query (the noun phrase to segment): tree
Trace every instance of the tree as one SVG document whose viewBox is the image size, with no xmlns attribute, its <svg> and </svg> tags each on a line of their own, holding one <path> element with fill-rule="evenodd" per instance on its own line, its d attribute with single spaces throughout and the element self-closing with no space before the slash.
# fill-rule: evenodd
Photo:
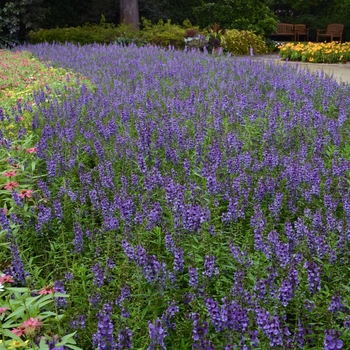
<svg viewBox="0 0 350 350">
<path fill-rule="evenodd" d="M 264 0 L 202 0 L 202 4 L 193 8 L 196 18 L 196 24 L 198 24 L 202 27 L 206 27 L 208 24 L 219 23 L 221 27 L 228 29 L 234 28 L 244 30 L 251 30 L 259 34 L 269 34 L 274 31 L 277 23 L 277 18 L 266 4 Z"/>
<path fill-rule="evenodd" d="M 42 5 L 44 0 L 20 0 L 6 1 L 2 0 L 0 3 L 0 32 L 2 31 L 6 37 L 12 41 L 24 40 L 28 31 L 32 29 L 38 29 L 45 17 L 46 12 Z"/>
<path fill-rule="evenodd" d="M 136 28 L 139 28 L 139 17 L 138 0 L 120 0 L 120 23 L 126 22 L 124 23 L 128 25 L 130 25 L 129 24 Z"/>
</svg>

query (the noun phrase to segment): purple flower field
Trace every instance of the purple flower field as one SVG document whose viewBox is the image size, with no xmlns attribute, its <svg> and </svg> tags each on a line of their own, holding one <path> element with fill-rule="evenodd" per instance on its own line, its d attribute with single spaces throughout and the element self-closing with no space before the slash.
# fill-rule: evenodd
<svg viewBox="0 0 350 350">
<path fill-rule="evenodd" d="M 64 315 L 60 326 L 68 333 L 76 330 L 76 344 L 83 349 L 184 349 L 348 349 L 350 345 L 350 268 L 350 88 L 327 77 L 297 70 L 289 65 L 276 65 L 228 56 L 215 57 L 196 51 L 183 52 L 152 47 L 83 45 L 41 45 L 22 47 L 53 66 L 74 70 L 89 78 L 97 89 L 93 91 L 84 86 L 70 92 L 61 100 L 53 98 L 46 103 L 44 92 L 35 93 L 35 100 L 38 110 L 33 112 L 32 133 L 37 138 L 36 155 L 42 176 L 36 182 L 36 201 L 29 214 L 20 216 L 22 200 L 18 198 L 18 214 L 8 219 L 0 213 L 2 228 L 17 239 L 8 254 L 12 254 L 12 275 L 19 285 L 25 285 L 27 275 L 38 269 L 42 280 L 55 279 L 55 289 L 71 296 L 57 305 Z M 21 227 L 20 232 L 10 232 L 12 220 Z"/>
</svg>

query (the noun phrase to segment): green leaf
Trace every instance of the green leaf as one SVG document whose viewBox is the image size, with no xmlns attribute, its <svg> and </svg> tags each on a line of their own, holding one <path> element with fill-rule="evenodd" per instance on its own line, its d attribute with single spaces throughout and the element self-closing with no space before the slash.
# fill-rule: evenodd
<svg viewBox="0 0 350 350">
<path fill-rule="evenodd" d="M 48 350 L 49 348 L 47 344 L 45 343 L 45 339 L 42 338 L 40 341 L 39 345 L 39 349 L 42 350 Z"/>
<path fill-rule="evenodd" d="M 77 332 L 72 332 L 74 333 L 71 333 L 67 335 L 62 338 L 61 342 L 60 342 L 55 345 L 60 346 L 65 345 L 69 343 L 70 344 L 76 344 L 76 342 L 73 337 L 76 333 Z"/>
<path fill-rule="evenodd" d="M 60 297 L 67 298 L 71 296 L 68 294 L 58 293 L 54 293 L 54 297 Z"/>
<path fill-rule="evenodd" d="M 23 342 L 21 341 L 23 340 L 9 330 L 7 329 L 2 330 L 4 331 L 4 334 L 5 336 L 10 338 L 13 339 Z"/>
<path fill-rule="evenodd" d="M 22 323 L 14 323 L 15 320 L 11 319 L 9 319 L 1 326 L 4 328 L 14 328 L 20 325 Z"/>
<path fill-rule="evenodd" d="M 40 309 L 41 308 L 48 304 L 52 304 L 53 302 L 53 300 L 52 299 L 42 302 L 38 302 L 33 305 L 33 307 L 36 307 Z"/>
<path fill-rule="evenodd" d="M 6 287 L 6 291 L 7 290 L 15 292 L 23 293 L 28 292 L 28 288 L 22 287 Z"/>
<path fill-rule="evenodd" d="M 26 304 L 27 306 L 31 305 L 34 301 L 40 298 L 40 295 L 38 296 L 26 298 Z"/>
<path fill-rule="evenodd" d="M 23 306 L 20 307 L 14 311 L 9 315 L 8 314 L 8 318 L 13 318 L 15 316 L 19 315 L 19 314 L 24 312 L 27 309 Z"/>
<path fill-rule="evenodd" d="M 83 350 L 79 347 L 75 346 L 71 344 L 65 344 L 65 346 L 74 350 Z"/>
<path fill-rule="evenodd" d="M 43 319 L 46 317 L 51 316 L 56 316 L 56 313 L 51 311 L 44 311 L 46 312 L 41 312 L 40 314 L 40 318 Z"/>
</svg>

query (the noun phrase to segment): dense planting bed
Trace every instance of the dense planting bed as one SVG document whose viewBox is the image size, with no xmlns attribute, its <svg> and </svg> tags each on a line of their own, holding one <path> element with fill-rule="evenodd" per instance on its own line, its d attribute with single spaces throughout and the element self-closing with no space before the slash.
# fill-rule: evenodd
<svg viewBox="0 0 350 350">
<path fill-rule="evenodd" d="M 66 303 L 61 303 L 61 335 L 76 330 L 77 345 L 84 349 L 125 349 L 129 348 L 142 349 L 235 349 L 339 349 L 350 345 L 349 324 L 349 276 L 350 183 L 349 172 L 350 158 L 349 137 L 350 89 L 328 78 L 297 71 L 294 67 L 268 64 L 229 57 L 215 57 L 197 52 L 176 52 L 147 47 L 37 45 L 25 47 L 41 60 L 50 61 L 53 66 L 72 69 L 89 78 L 96 88 L 94 92 L 84 85 L 60 98 L 46 100 L 42 92 L 35 95 L 36 112 L 32 113 L 32 137 L 36 139 L 37 175 L 35 192 L 29 208 L 21 208 L 21 199 L 15 198 L 11 216 L 0 216 L 6 236 L 19 249 L 24 266 L 17 264 L 19 257 L 2 254 L 0 269 L 7 269 L 18 284 L 26 286 L 26 274 L 31 275 L 33 285 L 39 289 L 52 280 L 60 281 L 60 291 L 70 295 Z M 12 143 L 3 137 L 2 144 L 10 149 Z M 16 223 L 18 230 L 8 228 L 8 221 Z M 5 266 L 6 258 L 13 264 L 11 268 Z"/>
</svg>

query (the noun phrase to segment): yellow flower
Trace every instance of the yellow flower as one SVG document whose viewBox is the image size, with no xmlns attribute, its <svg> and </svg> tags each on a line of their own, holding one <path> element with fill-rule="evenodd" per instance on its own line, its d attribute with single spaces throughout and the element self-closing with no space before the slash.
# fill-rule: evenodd
<svg viewBox="0 0 350 350">
<path fill-rule="evenodd" d="M 28 344 L 29 340 L 28 340 L 24 342 L 19 341 L 15 340 L 14 340 L 10 342 L 9 347 L 8 349 L 10 350 L 19 348 L 24 347 L 26 347 Z"/>
</svg>

